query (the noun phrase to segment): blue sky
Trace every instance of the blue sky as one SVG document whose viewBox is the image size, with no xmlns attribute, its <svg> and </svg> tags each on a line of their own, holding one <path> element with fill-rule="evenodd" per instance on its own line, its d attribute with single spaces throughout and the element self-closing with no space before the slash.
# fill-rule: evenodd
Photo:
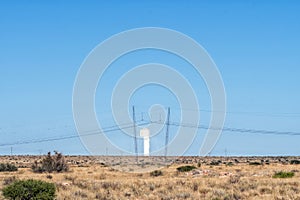
<svg viewBox="0 0 300 200">
<path fill-rule="evenodd" d="M 93 1 L 1 1 L 0 8 L 0 144 L 29 140 L 76 134 L 72 114 L 72 91 L 77 72 L 84 59 L 95 46 L 112 35 L 130 29 L 144 27 L 162 27 L 177 30 L 193 38 L 206 49 L 218 67 L 223 79 L 227 95 L 227 116 L 225 125 L 228 127 L 300 132 L 299 122 L 300 118 L 300 96 L 299 91 L 300 81 L 299 77 L 300 71 L 300 22 L 300 3 L 296 1 L 236 1 L 190 1 L 186 2 L 176 1 L 132 1 L 128 3 L 121 1 L 111 1 L 107 2 Z M 211 155 L 224 155 L 225 149 L 231 155 L 299 155 L 300 149 L 298 143 L 300 136 L 229 133 L 224 132 Z M 16 154 L 28 153 L 32 154 L 57 149 L 69 154 L 87 153 L 80 140 L 74 139 L 30 144 L 0 146 L 0 154 L 8 154 L 12 146 Z M 131 103 L 137 106 L 138 113 L 146 112 L 150 104 L 156 103 L 168 104 L 174 112 L 173 121 L 179 120 L 178 105 L 171 94 L 153 85 L 143 89 L 132 98 Z M 120 60 L 121 64 L 135 65 L 152 61 L 169 63 L 176 66 L 180 61 L 161 52 L 144 51 Z M 106 91 L 104 97 L 98 92 L 95 99 L 100 99 L 96 105 L 102 119 L 108 114 L 107 125 L 111 124 L 109 111 L 101 100 L 107 103 L 115 75 L 121 76 L 123 70 L 117 70 L 112 67 L 111 72 L 104 77 L 108 84 L 102 91 Z M 180 71 L 192 81 L 198 78 L 200 83 L 198 96 L 201 100 L 201 109 L 210 110 L 209 97 L 200 77 L 193 77 L 193 72 L 188 70 Z M 187 154 L 197 154 L 202 137 L 198 136 Z M 153 97 L 156 92 L 162 95 L 162 99 L 144 97 L 144 92 Z M 203 112 L 203 124 L 208 124 L 205 120 L 209 113 Z"/>
</svg>

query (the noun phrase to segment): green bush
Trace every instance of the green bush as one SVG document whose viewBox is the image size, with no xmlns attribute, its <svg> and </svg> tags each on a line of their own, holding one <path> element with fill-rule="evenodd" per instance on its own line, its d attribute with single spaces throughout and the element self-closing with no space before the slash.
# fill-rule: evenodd
<svg viewBox="0 0 300 200">
<path fill-rule="evenodd" d="M 0 163 L 0 172 L 9 171 L 10 172 L 15 171 L 19 170 L 18 169 L 15 165 L 7 163 L 6 164 L 2 163 Z"/>
<path fill-rule="evenodd" d="M 292 160 L 291 159 L 290 164 L 300 164 L 300 160 Z"/>
<path fill-rule="evenodd" d="M 50 172 L 48 173 L 55 172 L 64 172 L 69 170 L 69 168 L 65 160 L 63 155 L 61 153 L 55 152 L 55 155 L 52 156 L 50 152 L 48 152 L 48 155 L 40 162 L 35 161 L 33 165 L 32 166 L 32 170 L 35 172 L 41 173 L 44 172 Z"/>
<path fill-rule="evenodd" d="M 290 178 L 294 176 L 296 174 L 293 172 L 287 172 L 279 171 L 281 172 L 276 172 L 273 176 L 273 178 Z"/>
<path fill-rule="evenodd" d="M 53 200 L 55 197 L 55 193 L 56 189 L 54 184 L 53 183 L 49 183 L 42 181 L 29 179 L 31 180 L 23 180 L 17 181 L 5 187 L 2 192 L 3 192 L 3 196 L 8 199 L 15 200 Z"/>
<path fill-rule="evenodd" d="M 258 165 L 262 165 L 262 163 L 260 162 L 249 162 L 249 165 L 258 166 Z"/>
<path fill-rule="evenodd" d="M 151 172 L 150 171 L 150 176 L 154 176 L 155 177 L 160 176 L 164 175 L 163 174 L 161 170 L 156 170 Z"/>
<path fill-rule="evenodd" d="M 216 161 L 214 160 L 210 162 L 210 165 L 215 166 L 220 164 L 222 162 L 220 161 Z"/>
<path fill-rule="evenodd" d="M 196 169 L 196 167 L 195 166 L 185 165 L 187 166 L 182 166 L 177 168 L 178 171 L 181 172 L 186 172 L 190 171 L 194 169 Z"/>
</svg>

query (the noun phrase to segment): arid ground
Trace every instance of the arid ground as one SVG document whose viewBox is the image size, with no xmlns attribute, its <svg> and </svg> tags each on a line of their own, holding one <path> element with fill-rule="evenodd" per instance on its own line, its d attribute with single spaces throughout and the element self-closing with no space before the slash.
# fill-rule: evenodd
<svg viewBox="0 0 300 200">
<path fill-rule="evenodd" d="M 147 160 L 148 158 L 139 158 L 140 166 L 140 172 L 133 172 L 137 169 L 129 163 L 134 162 L 134 158 L 130 157 L 110 157 L 66 156 L 66 160 L 70 167 L 70 171 L 62 173 L 33 173 L 30 167 L 35 160 L 41 159 L 41 156 L 0 156 L 0 163 L 12 163 L 19 167 L 18 171 L 14 172 L 0 172 L 0 190 L 7 185 L 17 179 L 38 179 L 55 183 L 57 190 L 57 199 L 170 199 L 263 199 L 300 199 L 300 166 L 292 162 L 300 160 L 300 157 L 185 157 L 181 157 L 175 160 L 172 164 L 162 167 L 158 170 L 163 173 L 151 174 L 149 171 L 156 169 L 160 164 L 151 167 L 151 161 Z M 277 178 L 273 177 L 275 173 L 281 171 L 295 173 L 294 177 L 288 178 Z M 197 167 L 193 170 L 188 172 L 178 172 L 177 167 L 187 165 L 191 165 Z M 4 199 L 1 193 L 0 199 Z M 152 159 L 163 159 L 161 158 L 150 158 Z"/>
</svg>

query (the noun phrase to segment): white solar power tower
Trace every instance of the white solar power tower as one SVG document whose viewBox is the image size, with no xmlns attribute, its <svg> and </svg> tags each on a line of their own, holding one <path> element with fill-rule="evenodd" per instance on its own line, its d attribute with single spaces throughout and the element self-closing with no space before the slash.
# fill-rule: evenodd
<svg viewBox="0 0 300 200">
<path fill-rule="evenodd" d="M 140 136 L 143 137 L 144 141 L 144 156 L 149 156 L 150 152 L 150 130 L 146 128 L 144 128 L 140 130 Z"/>
</svg>

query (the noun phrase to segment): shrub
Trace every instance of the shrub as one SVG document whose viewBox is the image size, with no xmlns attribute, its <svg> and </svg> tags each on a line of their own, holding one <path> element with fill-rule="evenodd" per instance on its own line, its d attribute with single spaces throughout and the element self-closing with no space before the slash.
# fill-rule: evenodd
<svg viewBox="0 0 300 200">
<path fill-rule="evenodd" d="M 5 198 L 13 200 L 13 199 L 28 200 L 53 200 L 55 197 L 55 186 L 53 183 L 49 183 L 42 181 L 29 179 L 31 180 L 23 180 L 17 181 L 8 186 L 3 189 L 3 195 Z"/>
<path fill-rule="evenodd" d="M 287 172 L 279 171 L 281 172 L 276 172 L 273 176 L 273 178 L 290 178 L 294 176 L 296 174 L 293 172 Z"/>
<path fill-rule="evenodd" d="M 258 166 L 258 165 L 262 165 L 262 163 L 260 162 L 249 162 L 249 165 Z"/>
<path fill-rule="evenodd" d="M 150 176 L 154 176 L 155 177 L 160 176 L 164 175 L 163 174 L 161 170 L 156 170 L 151 172 L 150 171 Z"/>
<path fill-rule="evenodd" d="M 48 152 L 48 155 L 40 162 L 35 161 L 33 165 L 32 166 L 32 170 L 35 172 L 40 172 L 38 173 L 46 172 L 50 172 L 48 173 L 55 172 L 63 172 L 68 171 L 69 168 L 65 160 L 63 155 L 61 153 L 55 152 L 55 155 L 52 156 L 50 152 Z"/>
<path fill-rule="evenodd" d="M 300 164 L 300 160 L 292 160 L 291 159 L 290 164 Z"/>
<path fill-rule="evenodd" d="M 0 163 L 0 172 L 9 171 L 7 172 L 17 171 L 18 169 L 15 165 L 7 163 L 6 164 L 2 163 Z"/>
<path fill-rule="evenodd" d="M 196 167 L 195 166 L 185 165 L 187 166 L 182 166 L 177 168 L 178 171 L 181 172 L 186 172 L 190 171 L 194 169 L 196 169 Z"/>
<path fill-rule="evenodd" d="M 49 174 L 45 177 L 48 179 L 52 179 L 53 177 L 53 176 Z"/>
<path fill-rule="evenodd" d="M 240 182 L 240 176 L 230 176 L 228 182 L 228 183 L 232 184 L 236 184 Z"/>
<path fill-rule="evenodd" d="M 3 185 L 8 185 L 16 181 L 17 180 L 15 176 L 11 176 L 13 177 L 4 178 L 3 183 Z"/>
<path fill-rule="evenodd" d="M 213 161 L 215 160 L 211 161 L 210 165 L 215 166 L 213 165 L 218 165 L 222 162 L 220 161 Z"/>
<path fill-rule="evenodd" d="M 199 169 L 201 167 L 201 163 L 202 162 L 198 161 L 197 166 Z"/>
</svg>

